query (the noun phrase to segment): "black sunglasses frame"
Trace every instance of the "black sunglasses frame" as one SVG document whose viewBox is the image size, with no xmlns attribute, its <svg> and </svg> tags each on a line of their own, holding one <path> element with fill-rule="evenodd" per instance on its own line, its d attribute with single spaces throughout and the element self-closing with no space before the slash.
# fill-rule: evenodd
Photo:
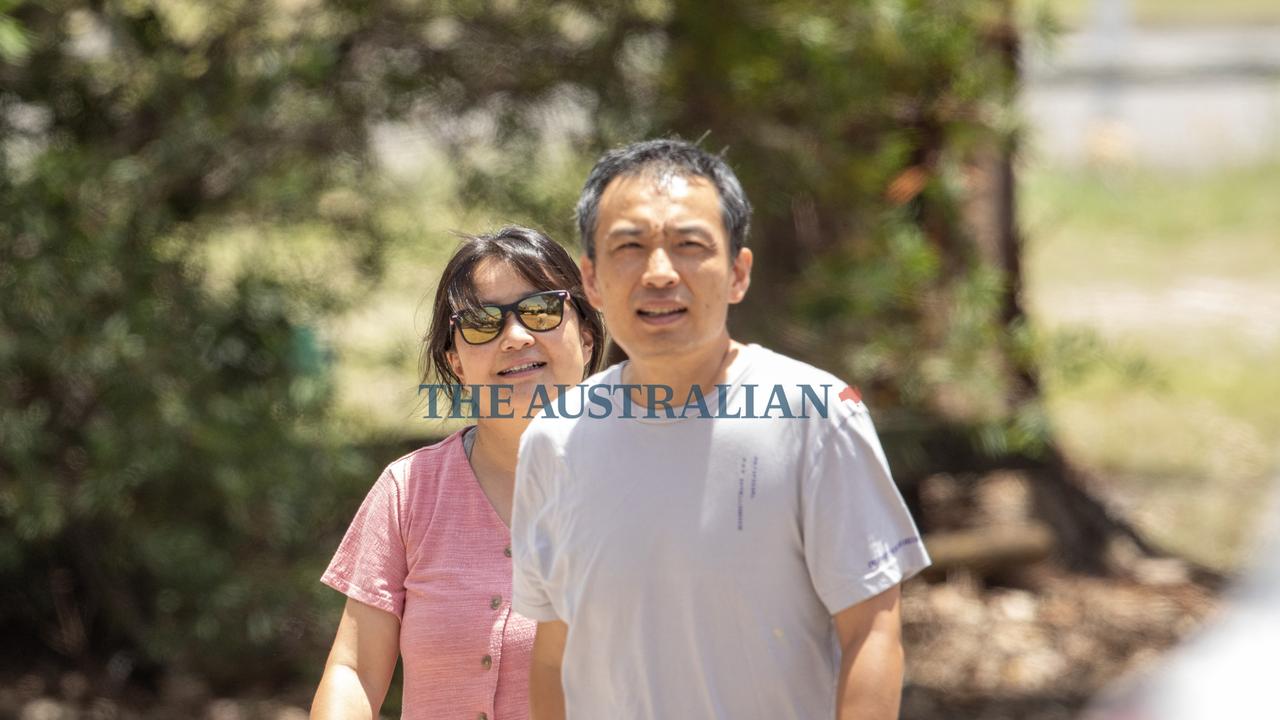
<svg viewBox="0 0 1280 720">
<path fill-rule="evenodd" d="M 483 304 L 480 309 L 495 308 L 499 310 L 499 316 L 497 324 L 498 329 L 491 338 L 478 342 L 473 342 L 466 337 L 461 318 L 463 312 L 455 312 L 450 315 L 451 326 L 456 327 L 465 342 L 470 345 L 484 345 L 499 337 L 505 328 L 508 315 L 514 313 L 518 321 L 523 327 L 532 332 L 548 332 L 554 330 L 562 325 L 564 321 L 564 308 L 566 304 L 573 304 L 572 294 L 566 290 L 549 290 L 532 293 L 507 304 Z M 527 324 L 518 309 L 519 305 L 533 298 L 545 295 L 553 295 L 560 298 L 561 302 L 560 319 L 554 326 L 547 328 L 533 328 Z"/>
</svg>

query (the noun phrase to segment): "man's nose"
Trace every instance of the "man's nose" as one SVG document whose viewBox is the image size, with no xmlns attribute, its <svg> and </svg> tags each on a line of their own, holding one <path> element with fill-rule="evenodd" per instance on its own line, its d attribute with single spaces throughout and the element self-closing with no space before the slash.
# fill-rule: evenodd
<svg viewBox="0 0 1280 720">
<path fill-rule="evenodd" d="M 666 287 L 678 283 L 679 277 L 665 249 L 660 246 L 649 253 L 642 282 L 648 287 Z"/>
<path fill-rule="evenodd" d="M 503 350 L 515 350 L 531 345 L 535 340 L 532 334 L 518 319 L 515 312 L 510 312 L 506 318 L 499 339 Z"/>
</svg>

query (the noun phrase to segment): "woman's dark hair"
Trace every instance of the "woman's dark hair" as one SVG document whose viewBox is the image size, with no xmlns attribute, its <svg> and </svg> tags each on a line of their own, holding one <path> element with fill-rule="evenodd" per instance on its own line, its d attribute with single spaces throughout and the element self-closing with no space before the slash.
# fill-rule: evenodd
<svg viewBox="0 0 1280 720">
<path fill-rule="evenodd" d="M 603 364 L 605 348 L 605 330 L 600 314 L 587 302 L 579 268 L 565 249 L 537 230 L 514 225 L 486 234 L 465 236 L 442 273 L 434 300 L 430 325 L 424 337 L 420 366 L 421 383 L 429 384 L 433 376 L 443 385 L 447 396 L 453 398 L 453 387 L 461 383 L 447 359 L 447 353 L 453 346 L 453 330 L 450 320 L 452 313 L 468 308 L 478 308 L 482 303 L 475 290 L 474 273 L 483 262 L 490 260 L 506 263 L 537 290 L 567 290 L 578 313 L 581 332 L 589 334 L 594 341 L 584 377 L 598 371 Z"/>
</svg>

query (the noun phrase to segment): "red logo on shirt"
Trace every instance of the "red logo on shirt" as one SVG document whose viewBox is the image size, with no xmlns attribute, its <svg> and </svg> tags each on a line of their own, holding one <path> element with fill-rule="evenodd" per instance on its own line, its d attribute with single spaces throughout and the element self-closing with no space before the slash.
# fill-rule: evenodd
<svg viewBox="0 0 1280 720">
<path fill-rule="evenodd" d="M 857 388 L 850 386 L 846 386 L 846 388 L 839 393 L 839 399 L 844 400 L 850 400 L 855 403 L 859 403 L 863 400 L 860 392 Z"/>
</svg>

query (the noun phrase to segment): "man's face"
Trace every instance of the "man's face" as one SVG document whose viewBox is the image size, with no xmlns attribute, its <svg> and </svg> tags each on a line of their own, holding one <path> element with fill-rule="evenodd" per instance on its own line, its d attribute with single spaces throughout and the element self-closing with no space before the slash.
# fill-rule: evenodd
<svg viewBox="0 0 1280 720">
<path fill-rule="evenodd" d="M 744 247 L 731 262 L 730 240 L 722 222 L 719 195 L 712 182 L 702 177 L 642 174 L 614 178 L 601 195 L 595 231 L 595 259 L 582 258 L 585 289 L 590 302 L 603 312 L 611 334 L 632 359 L 676 358 L 693 354 L 727 338 L 727 306 L 741 301 L 748 287 L 753 255 Z"/>
</svg>

